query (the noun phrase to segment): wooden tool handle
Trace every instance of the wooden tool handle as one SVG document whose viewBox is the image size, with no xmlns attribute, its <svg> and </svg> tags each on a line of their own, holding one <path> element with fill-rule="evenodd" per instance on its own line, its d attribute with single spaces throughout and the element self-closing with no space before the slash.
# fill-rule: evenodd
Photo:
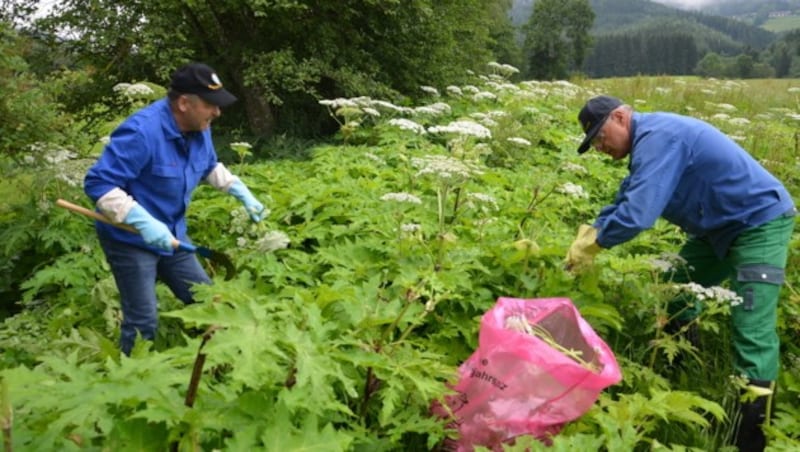
<svg viewBox="0 0 800 452">
<path fill-rule="evenodd" d="M 56 205 L 94 219 L 111 225 L 118 228 L 134 233 L 139 233 L 136 229 L 129 225 L 122 223 L 115 223 L 113 222 L 105 216 L 97 212 L 72 203 L 62 199 L 57 199 Z"/>
</svg>

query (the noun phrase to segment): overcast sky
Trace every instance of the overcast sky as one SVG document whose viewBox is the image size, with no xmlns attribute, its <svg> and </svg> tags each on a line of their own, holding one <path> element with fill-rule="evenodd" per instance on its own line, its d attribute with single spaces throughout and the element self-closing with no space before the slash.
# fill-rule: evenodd
<svg viewBox="0 0 800 452">
<path fill-rule="evenodd" d="M 686 9 L 697 9 L 716 2 L 713 0 L 654 0 L 655 2 L 660 3 L 671 6 Z"/>
</svg>

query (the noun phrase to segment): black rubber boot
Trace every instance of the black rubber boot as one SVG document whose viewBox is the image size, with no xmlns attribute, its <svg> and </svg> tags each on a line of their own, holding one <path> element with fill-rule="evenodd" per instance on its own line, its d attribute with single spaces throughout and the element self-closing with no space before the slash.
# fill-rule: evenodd
<svg viewBox="0 0 800 452">
<path fill-rule="evenodd" d="M 740 403 L 740 415 L 739 422 L 737 426 L 735 444 L 740 452 L 760 452 L 764 451 L 766 444 L 766 439 L 761 426 L 769 423 L 769 417 L 774 394 L 773 382 L 762 380 L 750 380 L 748 384 L 773 390 L 773 394 L 757 397 L 756 399 Z"/>
</svg>

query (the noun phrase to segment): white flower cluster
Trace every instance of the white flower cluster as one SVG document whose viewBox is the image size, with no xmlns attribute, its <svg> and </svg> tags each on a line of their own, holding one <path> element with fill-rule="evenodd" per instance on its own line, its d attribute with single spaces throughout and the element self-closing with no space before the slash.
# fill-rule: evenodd
<svg viewBox="0 0 800 452">
<path fill-rule="evenodd" d="M 421 231 L 421 225 L 416 223 L 405 223 L 400 226 L 401 231 L 405 233 L 412 233 Z"/>
<path fill-rule="evenodd" d="M 349 109 L 359 111 L 370 116 L 381 116 L 380 109 L 395 113 L 406 114 L 413 114 L 413 109 L 406 107 L 400 107 L 383 100 L 376 100 L 366 96 L 358 96 L 360 97 L 348 98 L 325 99 L 319 100 L 319 104 L 329 107 L 332 111 L 337 112 L 341 109 Z"/>
<path fill-rule="evenodd" d="M 446 89 L 447 93 L 454 96 L 461 96 L 463 93 L 461 88 L 457 86 L 453 85 L 450 85 L 446 87 Z"/>
<path fill-rule="evenodd" d="M 450 114 L 452 109 L 448 104 L 442 102 L 438 102 L 433 104 L 417 107 L 412 109 L 412 114 L 417 114 L 433 116 L 440 116 Z"/>
<path fill-rule="evenodd" d="M 284 232 L 275 230 L 276 231 L 270 231 L 260 238 L 256 240 L 255 244 L 257 249 L 262 252 L 270 252 L 281 249 L 287 248 L 291 242 L 288 236 Z"/>
<path fill-rule="evenodd" d="M 562 166 L 561 168 L 567 171 L 572 172 L 578 174 L 587 174 L 588 170 L 584 167 L 582 165 L 571 162 L 565 162 Z"/>
<path fill-rule="evenodd" d="M 575 198 L 588 198 L 588 194 L 582 186 L 569 182 L 565 182 L 564 184 L 556 188 L 557 192 L 571 196 Z"/>
<path fill-rule="evenodd" d="M 516 145 L 522 146 L 525 147 L 531 146 L 532 143 L 528 140 L 520 137 L 510 137 L 506 140 Z"/>
<path fill-rule="evenodd" d="M 251 149 L 252 147 L 251 143 L 245 142 L 234 142 L 229 145 L 233 148 Z"/>
<path fill-rule="evenodd" d="M 467 197 L 471 200 L 480 202 L 486 204 L 495 209 L 497 209 L 497 205 L 496 200 L 493 196 L 487 194 L 481 193 L 469 193 Z"/>
<path fill-rule="evenodd" d="M 679 255 L 674 253 L 663 253 L 657 258 L 651 259 L 649 263 L 655 268 L 663 272 L 668 272 L 674 270 L 687 263 L 687 261 Z"/>
<path fill-rule="evenodd" d="M 381 165 L 385 165 L 387 163 L 384 159 L 377 155 L 371 152 L 366 152 L 365 151 L 364 156 L 373 161 Z"/>
<path fill-rule="evenodd" d="M 491 138 L 491 131 L 482 125 L 475 122 L 462 120 L 463 121 L 454 121 L 445 126 L 434 126 L 427 129 L 431 133 L 452 133 L 465 136 L 473 136 L 479 138 Z"/>
<path fill-rule="evenodd" d="M 334 99 L 323 99 L 319 101 L 319 104 L 330 107 L 334 110 L 344 107 L 354 108 L 358 108 L 359 104 L 353 99 L 343 98 L 338 98 Z"/>
<path fill-rule="evenodd" d="M 731 118 L 727 121 L 731 124 L 740 127 L 745 126 L 750 124 L 750 120 L 746 118 L 740 117 L 734 117 L 736 118 Z"/>
<path fill-rule="evenodd" d="M 437 97 L 440 95 L 438 90 L 435 87 L 423 85 L 420 88 L 422 91 L 435 97 Z"/>
<path fill-rule="evenodd" d="M 423 135 L 427 133 L 425 127 L 411 120 L 403 118 L 398 118 L 392 119 L 387 124 L 398 127 L 401 129 L 411 131 L 417 134 Z"/>
<path fill-rule="evenodd" d="M 140 83 L 131 84 L 129 83 L 119 83 L 112 88 L 115 93 L 126 96 L 133 99 L 140 98 L 146 98 L 154 94 L 154 91 L 148 85 Z"/>
<path fill-rule="evenodd" d="M 718 286 L 706 287 L 696 283 L 692 282 L 684 284 L 675 284 L 676 288 L 682 291 L 690 293 L 695 296 L 698 300 L 716 300 L 722 302 L 729 302 L 731 306 L 737 306 L 743 302 L 742 298 L 738 296 L 735 292 L 729 290 Z"/>
<path fill-rule="evenodd" d="M 734 112 L 738 109 L 733 105 L 725 103 L 717 103 L 709 101 L 705 101 L 707 107 L 723 112 Z"/>
<path fill-rule="evenodd" d="M 421 200 L 416 196 L 408 193 L 402 192 L 398 192 L 394 193 L 388 193 L 379 198 L 383 201 L 405 202 L 415 204 L 421 204 Z"/>
<path fill-rule="evenodd" d="M 420 176 L 431 175 L 448 181 L 453 180 L 466 179 L 473 175 L 482 174 L 482 171 L 467 162 L 455 159 L 447 156 L 435 155 L 431 155 L 419 158 L 412 158 L 411 165 L 419 169 L 415 176 Z"/>
<path fill-rule="evenodd" d="M 493 93 L 486 91 L 481 91 L 477 93 L 476 93 L 472 96 L 472 100 L 477 102 L 488 101 L 492 101 L 497 99 L 497 96 Z"/>
<path fill-rule="evenodd" d="M 487 65 L 496 71 L 501 74 L 508 76 L 519 73 L 519 69 L 511 65 L 507 64 L 500 64 L 496 62 L 491 62 Z"/>
</svg>

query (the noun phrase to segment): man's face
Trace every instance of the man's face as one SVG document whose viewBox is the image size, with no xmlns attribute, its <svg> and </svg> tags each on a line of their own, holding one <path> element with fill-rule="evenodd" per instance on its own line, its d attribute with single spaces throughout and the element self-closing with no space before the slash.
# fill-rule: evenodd
<svg viewBox="0 0 800 452">
<path fill-rule="evenodd" d="M 629 118 L 622 109 L 618 109 L 613 111 L 592 141 L 592 146 L 599 152 L 609 155 L 615 160 L 619 160 L 627 156 L 630 151 Z"/>
<path fill-rule="evenodd" d="M 198 96 L 194 95 L 182 95 L 181 104 L 182 119 L 179 124 L 182 131 L 186 132 L 195 131 L 201 131 L 207 129 L 210 125 L 212 121 L 221 115 L 221 111 L 219 107 L 209 103 Z"/>
</svg>

